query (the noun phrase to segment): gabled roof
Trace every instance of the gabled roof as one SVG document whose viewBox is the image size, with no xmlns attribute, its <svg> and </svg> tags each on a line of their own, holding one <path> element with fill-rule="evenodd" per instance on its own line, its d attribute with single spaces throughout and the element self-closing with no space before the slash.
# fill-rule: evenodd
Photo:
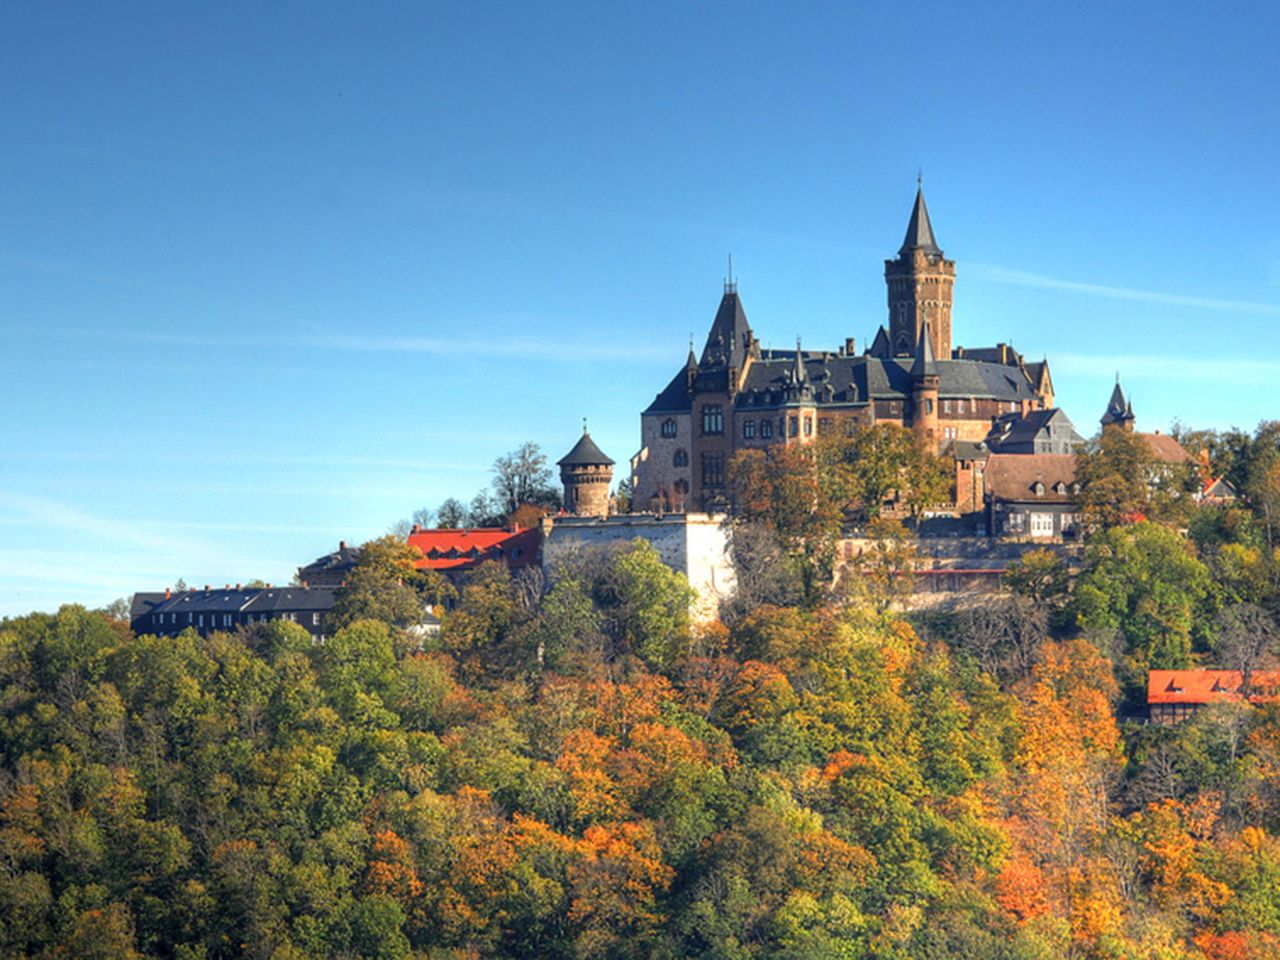
<svg viewBox="0 0 1280 960">
<path fill-rule="evenodd" d="M 1068 445 L 1084 444 L 1084 438 L 1079 435 L 1066 413 L 1058 407 L 1030 411 L 1024 416 L 1017 414 L 1007 414 L 996 421 L 986 439 L 989 446 L 995 451 L 1019 452 L 1016 448 L 1024 448 L 1022 452 L 1031 452 L 1025 448 L 1035 445 L 1036 440 L 1048 440 L 1052 435 L 1053 427 L 1057 427 L 1060 438 Z"/>
<path fill-rule="evenodd" d="M 584 432 L 570 452 L 556 463 L 560 466 L 610 466 L 616 462 L 604 454 L 594 442 L 584 426 Z"/>
<path fill-rule="evenodd" d="M 892 350 L 888 334 L 884 326 L 880 325 L 868 351 L 868 355 L 877 358 L 890 358 L 892 355 Z"/>
<path fill-rule="evenodd" d="M 997 500 L 1012 502 L 1066 503 L 1071 499 L 1072 487 L 1075 481 L 1076 457 L 1071 454 L 1022 454 L 994 453 L 987 461 L 984 477 L 985 488 L 988 495 Z M 1043 493 L 1037 493 L 1037 483 L 1043 486 Z"/>
<path fill-rule="evenodd" d="M 1148 677 L 1147 704 L 1203 704 L 1217 700 L 1241 700 L 1242 675 L 1239 671 L 1221 670 L 1150 670 Z M 1280 689 L 1280 671 L 1255 671 L 1250 678 L 1252 690 L 1250 699 L 1255 701 L 1274 698 Z"/>
<path fill-rule="evenodd" d="M 899 251 L 900 256 L 916 249 L 921 249 L 927 253 L 938 255 L 942 252 L 936 243 L 922 190 L 919 186 L 903 245 Z"/>
<path fill-rule="evenodd" d="M 1153 458 L 1157 461 L 1170 464 L 1181 464 L 1194 460 L 1190 453 L 1173 437 L 1169 435 L 1156 432 L 1138 434 L 1146 443 Z"/>
</svg>

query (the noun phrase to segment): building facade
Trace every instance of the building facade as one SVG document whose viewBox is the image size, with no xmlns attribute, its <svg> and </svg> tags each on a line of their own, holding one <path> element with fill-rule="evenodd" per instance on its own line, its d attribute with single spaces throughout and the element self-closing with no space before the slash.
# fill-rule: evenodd
<svg viewBox="0 0 1280 960">
<path fill-rule="evenodd" d="M 204 637 L 215 631 L 230 631 L 259 622 L 282 620 L 296 623 L 308 631 L 315 642 L 322 642 L 326 636 L 325 621 L 335 602 L 335 589 L 330 587 L 293 586 L 254 588 L 237 586 L 217 589 L 190 590 L 135 594 L 131 604 L 131 628 L 138 635 L 174 636 L 190 628 Z"/>
<path fill-rule="evenodd" d="M 884 262 L 889 317 L 865 352 L 857 353 L 853 337 L 831 350 L 762 348 L 749 323 L 735 282 L 728 280 L 700 356 L 691 351 L 683 366 L 641 415 L 641 449 L 632 459 L 633 501 L 637 509 L 714 511 L 727 505 L 729 463 L 737 451 L 811 442 L 820 437 L 850 435 L 860 427 L 886 422 L 909 428 L 940 450 L 959 441 L 983 441 L 1001 416 L 1026 414 L 1052 406 L 1053 390 L 1047 362 L 1029 363 L 1009 345 L 974 349 L 952 346 L 952 306 L 955 266 L 938 247 L 922 192 L 918 190 L 904 241 L 896 258 Z"/>
</svg>

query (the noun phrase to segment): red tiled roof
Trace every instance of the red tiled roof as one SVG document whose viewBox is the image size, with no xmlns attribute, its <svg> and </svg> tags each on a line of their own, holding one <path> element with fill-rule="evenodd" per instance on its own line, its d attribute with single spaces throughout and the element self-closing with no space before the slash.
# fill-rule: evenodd
<svg viewBox="0 0 1280 960">
<path fill-rule="evenodd" d="M 540 528 L 534 527 L 523 530 L 513 530 L 501 528 L 445 529 L 416 529 L 408 536 L 408 543 L 422 551 L 423 557 L 415 563 L 418 568 L 442 571 L 468 569 L 488 560 L 499 560 L 514 568 L 535 564 L 542 536 Z"/>
<path fill-rule="evenodd" d="M 1214 670 L 1149 670 L 1147 704 L 1204 704 L 1216 700 L 1239 699 L 1242 677 L 1240 671 Z M 1255 671 L 1251 678 L 1252 694 L 1250 699 L 1255 701 L 1274 697 L 1280 690 L 1280 671 Z"/>
</svg>

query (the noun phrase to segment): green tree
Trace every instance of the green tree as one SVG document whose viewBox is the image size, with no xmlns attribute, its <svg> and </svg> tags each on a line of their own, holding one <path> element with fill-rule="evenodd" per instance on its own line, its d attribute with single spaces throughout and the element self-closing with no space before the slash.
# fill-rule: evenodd
<svg viewBox="0 0 1280 960">
<path fill-rule="evenodd" d="M 374 619 L 399 627 L 407 627 L 421 622 L 425 607 L 439 604 L 453 595 L 453 588 L 435 571 L 417 569 L 416 562 L 422 558 L 421 550 L 389 535 L 365 544 L 360 548 L 360 555 L 345 584 L 336 593 L 335 604 L 328 621 L 331 629 L 336 630 L 359 620 Z"/>
<path fill-rule="evenodd" d="M 616 653 L 634 653 L 655 669 L 669 668 L 684 651 L 689 639 L 690 609 L 696 595 L 683 576 L 665 565 L 653 545 L 637 538 L 631 545 L 612 553 L 594 590 L 603 618 L 603 631 L 614 641 Z"/>
<path fill-rule="evenodd" d="M 1206 567 L 1195 556 L 1188 542 L 1173 531 L 1149 521 L 1132 525 L 1105 530 L 1093 538 L 1085 550 L 1084 567 L 1076 583 L 1073 604 L 1079 626 L 1089 629 L 1119 629 L 1125 640 L 1125 660 L 1130 684 L 1145 682 L 1145 670 L 1189 667 L 1194 644 L 1204 646 L 1209 637 L 1213 612 L 1213 587 Z"/>
<path fill-rule="evenodd" d="M 494 463 L 492 485 L 499 508 L 509 517 L 522 505 L 544 506 L 554 508 L 559 506 L 559 496 L 551 483 L 552 475 L 545 456 L 536 443 L 525 442 L 515 450 L 496 459 Z"/>
</svg>

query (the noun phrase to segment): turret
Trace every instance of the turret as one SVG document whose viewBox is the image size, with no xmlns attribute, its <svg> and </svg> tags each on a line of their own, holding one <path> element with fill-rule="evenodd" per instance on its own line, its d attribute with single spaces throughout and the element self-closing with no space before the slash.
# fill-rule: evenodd
<svg viewBox="0 0 1280 960">
<path fill-rule="evenodd" d="M 569 453 L 558 462 L 564 490 L 564 504 L 566 511 L 574 515 L 604 517 L 609 514 L 609 492 L 614 461 L 602 452 L 591 438 L 584 420 L 582 436 Z"/>
<path fill-rule="evenodd" d="M 1131 400 L 1126 400 L 1120 384 L 1118 377 L 1106 410 L 1100 420 L 1103 429 L 1117 427 L 1131 433 L 1134 429 L 1135 416 L 1133 412 Z"/>
<path fill-rule="evenodd" d="M 938 397 L 940 378 L 933 350 L 930 323 L 926 320 L 923 326 L 922 335 L 917 342 L 910 374 L 912 383 L 912 402 L 911 425 L 918 437 L 932 447 L 937 443 Z"/>
</svg>

